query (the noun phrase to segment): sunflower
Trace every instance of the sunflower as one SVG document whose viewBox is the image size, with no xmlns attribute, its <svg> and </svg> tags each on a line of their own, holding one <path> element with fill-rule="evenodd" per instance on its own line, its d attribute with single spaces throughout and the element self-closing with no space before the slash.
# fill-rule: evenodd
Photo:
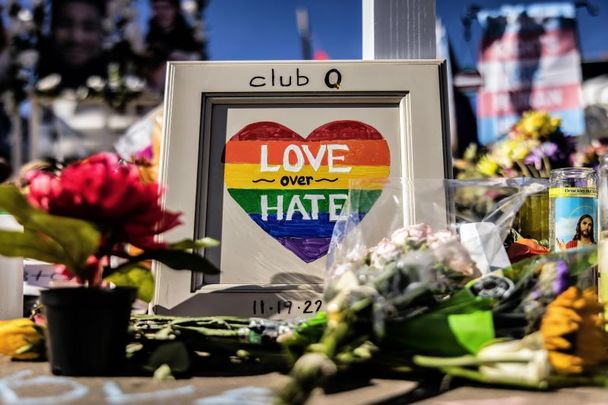
<svg viewBox="0 0 608 405">
<path fill-rule="evenodd" d="M 575 287 L 570 287 L 549 304 L 542 319 L 540 329 L 545 347 L 549 352 L 549 361 L 556 372 L 562 374 L 580 374 L 585 370 L 608 360 L 608 334 L 603 327 L 605 323 L 601 315 L 604 307 L 598 301 L 597 295 L 590 289 L 582 291 Z"/>
</svg>

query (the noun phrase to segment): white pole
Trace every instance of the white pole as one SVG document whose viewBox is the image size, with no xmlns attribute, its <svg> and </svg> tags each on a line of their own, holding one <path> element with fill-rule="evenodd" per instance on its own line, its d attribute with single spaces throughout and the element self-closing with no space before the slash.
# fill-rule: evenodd
<svg viewBox="0 0 608 405">
<path fill-rule="evenodd" d="M 17 258 L 0 256 L 0 320 L 19 318 L 23 317 L 23 258 Z M 11 215 L 4 213 L 0 213 L 0 229 L 7 230 L 18 231 L 23 229 Z"/>
<path fill-rule="evenodd" d="M 435 0 L 362 0 L 362 26 L 363 42 L 362 47 L 363 59 L 367 60 L 376 59 L 436 59 L 435 23 L 436 19 L 435 6 Z"/>
<path fill-rule="evenodd" d="M 364 60 L 385 59 L 436 59 L 436 25 L 435 0 L 362 0 L 362 55 Z M 401 181 L 402 187 L 402 195 L 403 225 L 410 225 L 416 223 L 416 207 L 422 207 L 425 203 L 416 200 L 416 179 L 412 178 L 409 173 L 403 173 Z M 400 108 L 403 110 L 408 108 L 403 102 Z M 421 134 L 412 134 L 412 136 L 425 136 Z"/>
</svg>

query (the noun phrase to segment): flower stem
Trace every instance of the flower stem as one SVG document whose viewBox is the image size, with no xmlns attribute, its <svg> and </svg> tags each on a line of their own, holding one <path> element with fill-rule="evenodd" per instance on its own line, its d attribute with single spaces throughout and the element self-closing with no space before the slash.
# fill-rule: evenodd
<svg viewBox="0 0 608 405">
<path fill-rule="evenodd" d="M 456 366 L 475 366 L 484 364 L 501 362 L 518 363 L 527 363 L 530 359 L 529 355 L 521 355 L 517 353 L 506 353 L 504 354 L 499 354 L 489 355 L 481 358 L 470 355 L 466 355 L 458 357 L 439 357 L 423 356 L 417 355 L 413 357 L 413 362 L 417 365 L 427 367 L 442 368 Z"/>
<path fill-rule="evenodd" d="M 543 156 L 544 170 L 543 177 L 548 178 L 550 174 L 551 170 L 551 165 L 550 160 L 546 157 L 548 156 Z"/>
<path fill-rule="evenodd" d="M 518 160 L 516 160 L 515 163 L 517 164 L 521 171 L 524 177 L 533 177 L 528 169 L 525 164 L 522 164 L 522 162 Z"/>
<path fill-rule="evenodd" d="M 562 387 L 579 385 L 594 386 L 604 387 L 608 387 L 608 376 L 603 375 L 599 374 L 589 376 L 573 375 L 553 375 L 549 377 L 549 384 L 554 387 Z"/>
<path fill-rule="evenodd" d="M 546 381 L 542 381 L 539 383 L 529 383 L 521 379 L 517 379 L 504 376 L 499 379 L 495 378 L 490 378 L 478 371 L 473 370 L 460 367 L 446 367 L 441 369 L 447 374 L 454 377 L 460 377 L 487 384 L 496 384 L 514 386 L 525 388 L 540 389 L 546 389 L 550 386 Z"/>
</svg>

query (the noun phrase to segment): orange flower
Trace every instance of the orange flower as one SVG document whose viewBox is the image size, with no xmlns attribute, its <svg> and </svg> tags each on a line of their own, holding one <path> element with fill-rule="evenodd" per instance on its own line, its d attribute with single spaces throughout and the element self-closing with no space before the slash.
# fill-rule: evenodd
<svg viewBox="0 0 608 405">
<path fill-rule="evenodd" d="M 566 374 L 578 374 L 589 368 L 608 361 L 608 334 L 603 327 L 605 323 L 602 317 L 603 306 L 599 303 L 597 295 L 590 288 L 583 292 L 575 287 L 570 287 L 549 304 L 541 322 L 540 331 L 546 348 L 549 352 L 549 361 L 557 373 Z"/>
</svg>

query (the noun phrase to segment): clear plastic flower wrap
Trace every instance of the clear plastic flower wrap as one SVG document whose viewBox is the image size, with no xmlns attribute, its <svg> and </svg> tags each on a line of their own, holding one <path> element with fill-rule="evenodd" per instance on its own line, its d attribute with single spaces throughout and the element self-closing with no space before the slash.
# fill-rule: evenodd
<svg viewBox="0 0 608 405">
<path fill-rule="evenodd" d="M 523 178 L 472 180 L 422 179 L 390 178 L 374 180 L 354 180 L 350 182 L 349 198 L 335 227 L 328 257 L 326 278 L 330 292 L 332 281 L 346 272 L 352 272 L 361 283 L 370 276 L 389 266 L 400 266 L 409 261 L 418 263 L 419 272 L 429 273 L 440 264 L 451 270 L 459 272 L 467 278 L 480 275 L 471 265 L 471 257 L 481 252 L 471 251 L 476 245 L 465 239 L 480 238 L 480 234 L 472 233 L 470 225 L 464 229 L 463 225 L 480 223 L 494 225 L 498 243 L 503 244 L 512 233 L 526 228 L 522 221 L 532 197 L 545 197 L 548 184 L 544 179 Z M 443 272 L 438 274 L 418 274 L 419 279 L 433 278 L 441 285 L 448 283 Z M 544 213 L 537 210 L 535 219 L 541 220 Z M 547 226 L 548 217 L 541 226 Z"/>
</svg>

